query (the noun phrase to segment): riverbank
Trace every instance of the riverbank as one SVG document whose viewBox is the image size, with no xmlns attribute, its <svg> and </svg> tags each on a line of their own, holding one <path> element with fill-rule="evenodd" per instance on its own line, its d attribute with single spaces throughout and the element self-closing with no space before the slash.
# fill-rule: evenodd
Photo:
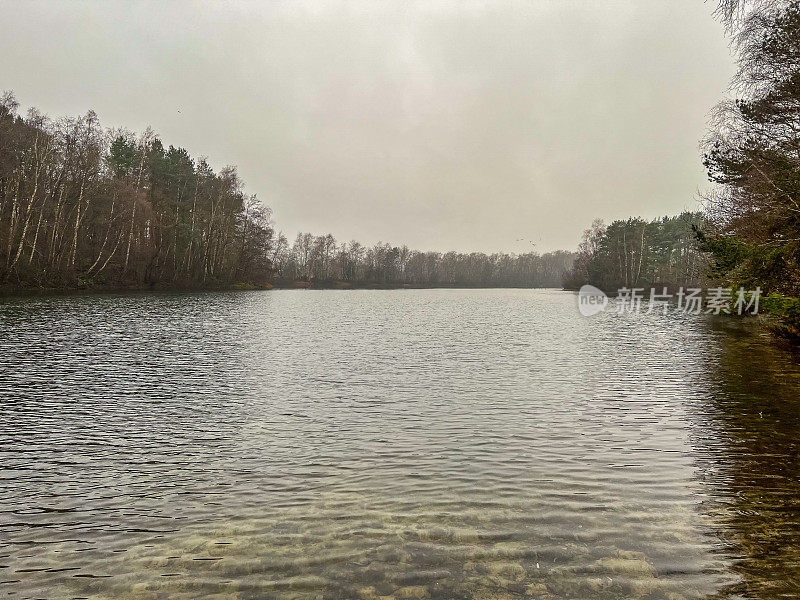
<svg viewBox="0 0 800 600">
<path fill-rule="evenodd" d="M 354 282 L 338 280 L 310 281 L 282 280 L 278 279 L 270 283 L 276 289 L 338 289 L 342 290 L 353 289 L 393 290 L 398 289 L 561 289 L 542 286 L 505 285 L 486 285 L 464 282 L 438 282 L 434 284 L 426 284 L 395 282 Z"/>
<path fill-rule="evenodd" d="M 254 284 L 246 282 L 228 284 L 213 284 L 199 285 L 189 284 L 183 285 L 177 284 L 165 285 L 161 284 L 141 285 L 83 285 L 52 287 L 44 287 L 20 285 L 0 285 L 0 298 L 10 296 L 43 295 L 59 295 L 128 292 L 167 292 L 172 291 L 181 292 L 222 291 L 273 290 L 273 285 L 269 283 Z"/>
<path fill-rule="evenodd" d="M 240 282 L 229 284 L 183 285 L 166 285 L 162 284 L 142 285 L 105 285 L 46 287 L 11 285 L 0 286 L 0 297 L 7 296 L 46 294 L 102 293 L 123 292 L 145 292 L 152 291 L 163 292 L 174 291 L 178 292 L 225 291 L 244 291 L 277 289 L 318 290 L 387 290 L 410 289 L 559 289 L 553 288 L 518 286 L 489 286 L 457 282 L 453 283 L 439 283 L 432 285 L 397 283 L 329 281 L 300 281 L 278 280 L 273 282 L 255 284 L 247 282 Z"/>
</svg>

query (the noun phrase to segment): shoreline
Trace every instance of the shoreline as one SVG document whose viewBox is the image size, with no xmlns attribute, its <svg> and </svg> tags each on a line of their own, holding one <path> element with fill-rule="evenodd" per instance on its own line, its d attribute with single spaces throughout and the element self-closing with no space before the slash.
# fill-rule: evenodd
<svg viewBox="0 0 800 600">
<path fill-rule="evenodd" d="M 563 288 L 549 287 L 505 286 L 494 286 L 459 284 L 416 285 L 408 284 L 387 284 L 371 283 L 351 284 L 347 282 L 328 282 L 313 284 L 306 282 L 284 282 L 260 284 L 240 283 L 221 285 L 208 285 L 204 286 L 188 285 L 114 286 L 68 287 L 0 286 L 0 298 L 15 297 L 57 295 L 84 295 L 118 293 L 211 292 L 290 290 L 360 290 L 443 289 L 547 289 L 561 291 L 571 291 Z"/>
</svg>

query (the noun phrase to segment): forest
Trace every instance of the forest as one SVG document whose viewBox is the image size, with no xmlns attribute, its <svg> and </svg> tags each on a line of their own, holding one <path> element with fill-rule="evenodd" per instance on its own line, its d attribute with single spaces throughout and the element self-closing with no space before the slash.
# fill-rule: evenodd
<svg viewBox="0 0 800 600">
<path fill-rule="evenodd" d="M 705 224 L 705 217 L 700 213 L 687 212 L 675 217 L 666 217 L 651 221 L 635 218 L 614 221 L 608 227 L 599 218 L 584 232 L 573 267 L 564 278 L 564 288 L 576 289 L 587 282 L 611 293 L 623 287 L 637 287 L 648 288 L 652 286 L 675 288 L 699 284 L 704 279 L 709 260 L 699 246 L 696 231 Z"/>
<path fill-rule="evenodd" d="M 184 148 L 165 145 L 150 129 L 138 135 L 123 129 L 103 129 L 95 113 L 55 121 L 32 109 L 21 117 L 15 96 L 7 92 L 0 99 L 0 286 L 23 288 L 199 288 L 268 286 L 272 283 L 294 287 L 446 286 L 489 287 L 557 287 L 574 259 L 572 252 L 505 254 L 423 252 L 382 243 L 366 246 L 354 241 L 338 244 L 332 235 L 298 234 L 293 244 L 273 227 L 270 210 L 255 196 L 246 194 L 235 167 L 225 167 L 216 174 L 204 158 L 192 158 Z"/>
<path fill-rule="evenodd" d="M 52 120 L 33 109 L 20 117 L 16 99 L 8 91 L 0 99 L 0 283 L 9 286 L 65 288 L 83 287 L 214 286 L 239 281 L 265 282 L 272 272 L 269 257 L 273 235 L 268 212 L 254 196 L 245 195 L 235 168 L 228 167 L 217 173 L 202 159 L 194 160 L 183 148 L 165 147 L 150 129 L 139 136 L 124 130 L 103 130 L 95 113 L 89 111 L 83 117 Z"/>
</svg>

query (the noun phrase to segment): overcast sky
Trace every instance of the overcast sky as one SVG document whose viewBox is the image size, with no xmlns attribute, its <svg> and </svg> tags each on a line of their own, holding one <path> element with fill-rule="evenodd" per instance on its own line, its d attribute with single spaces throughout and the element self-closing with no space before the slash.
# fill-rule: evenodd
<svg viewBox="0 0 800 600">
<path fill-rule="evenodd" d="M 206 155 L 216 168 L 235 163 L 248 189 L 272 207 L 277 225 L 291 237 L 299 230 L 333 234 L 340 240 L 385 241 L 421 249 L 479 251 L 574 248 L 584 230 L 596 216 L 609 220 L 635 214 L 649 218 L 695 208 L 697 189 L 706 186 L 698 146 L 711 108 L 724 93 L 734 67 L 722 26 L 710 16 L 714 5 L 698 0 L 471 2 L 274 2 L 270 3 L 96 2 L 27 2 L 0 0 L 0 89 L 13 89 L 24 108 L 32 105 L 55 117 L 96 110 L 105 126 L 153 127 L 165 143 L 186 147 L 194 156 Z"/>
</svg>

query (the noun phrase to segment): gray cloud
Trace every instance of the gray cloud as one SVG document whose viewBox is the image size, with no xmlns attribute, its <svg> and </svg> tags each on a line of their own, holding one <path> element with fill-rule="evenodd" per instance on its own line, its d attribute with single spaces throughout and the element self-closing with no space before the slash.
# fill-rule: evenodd
<svg viewBox="0 0 800 600">
<path fill-rule="evenodd" d="M 656 216 L 694 207 L 695 191 L 705 181 L 697 149 L 709 109 L 723 93 L 734 67 L 721 26 L 711 18 L 712 6 L 699 0 L 617 2 L 572 1 L 485 3 L 406 2 L 142 3 L 0 3 L 5 22 L 0 40 L 0 88 L 13 89 L 21 101 L 57 116 L 96 110 L 106 125 L 152 126 L 167 143 L 185 146 L 193 155 L 206 154 L 214 165 L 237 164 L 248 188 L 273 207 L 278 225 L 291 235 L 299 229 L 333 233 L 337 238 L 404 243 L 422 249 L 527 251 L 531 239 L 542 249 L 571 248 L 593 217 Z"/>
</svg>

